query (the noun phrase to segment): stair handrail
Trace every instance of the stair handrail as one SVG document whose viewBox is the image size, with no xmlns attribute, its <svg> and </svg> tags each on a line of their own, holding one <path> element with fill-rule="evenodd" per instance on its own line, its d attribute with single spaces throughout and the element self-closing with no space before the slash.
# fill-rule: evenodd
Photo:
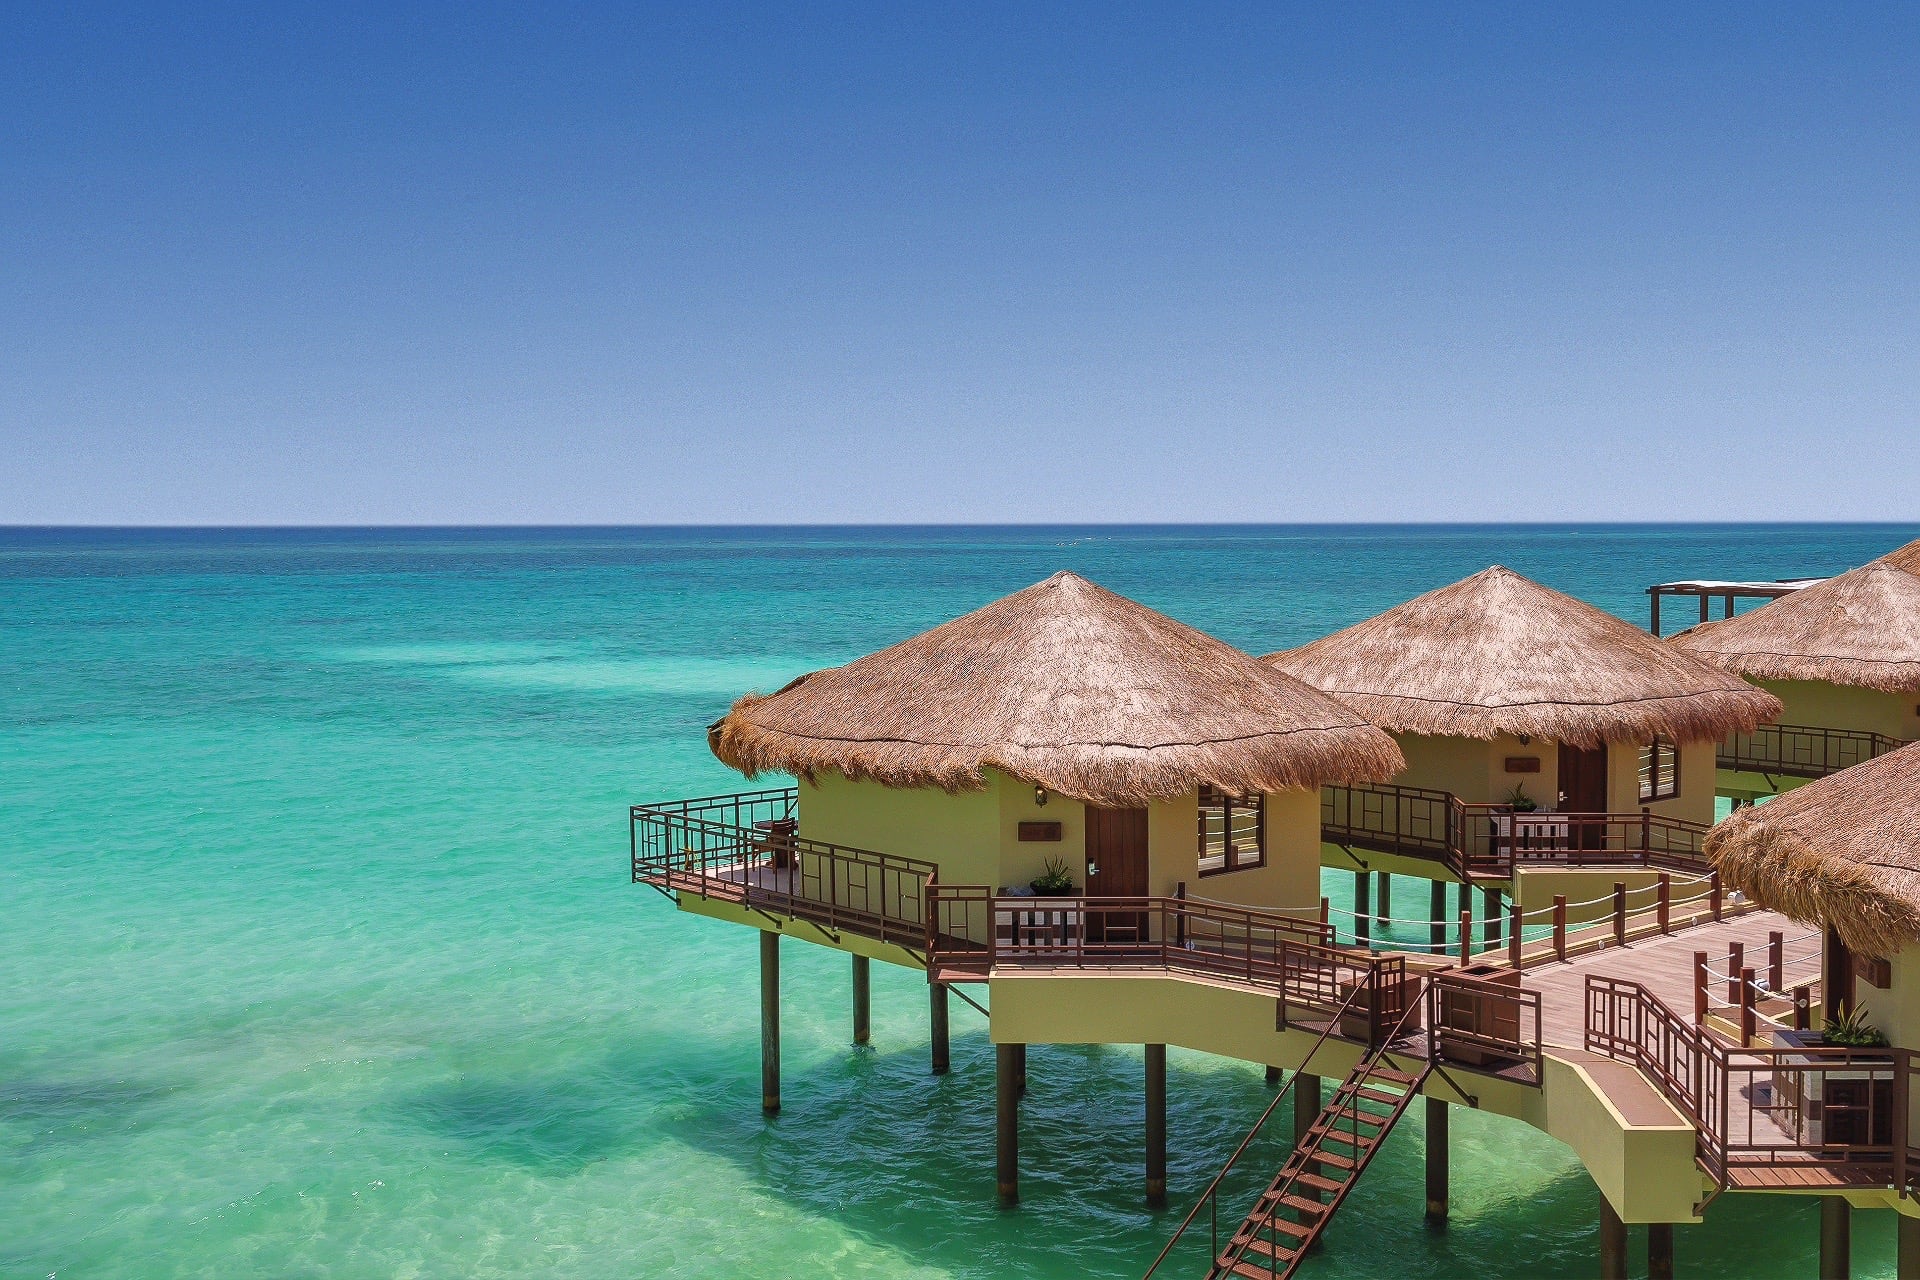
<svg viewBox="0 0 1920 1280">
<path fill-rule="evenodd" d="M 1334 1099 L 1348 1083 L 1363 1084 L 1373 1075 L 1375 1068 L 1392 1053 L 1390 1046 L 1404 1034 L 1406 1021 L 1418 1011 L 1421 1001 L 1416 999 L 1409 1002 L 1389 1034 L 1382 1038 L 1376 1046 L 1369 1046 L 1348 1076 L 1335 1090 Z M 1308 1148 L 1308 1157 L 1286 1185 L 1290 1186 L 1303 1170 L 1313 1163 L 1312 1155 L 1319 1151 L 1330 1129 L 1321 1133 Z M 1276 1200 L 1259 1219 L 1268 1222 L 1279 1212 L 1280 1200 Z M 1360 1171 L 1372 1156 L 1363 1156 L 1360 1167 L 1355 1169 L 1352 1176 L 1357 1180 Z M 1427 1062 L 1420 1073 L 1421 1080 L 1433 1069 L 1433 1063 Z M 1241 1253 L 1235 1256 L 1234 1262 L 1244 1255 L 1244 1244 Z M 1256 1221 L 1255 1214 L 1249 1214 L 1248 1221 Z M 1301 1150 L 1297 1145 L 1290 1158 Z M 1403 1105 L 1397 1109 L 1396 1114 L 1406 1109 Z M 1216 1266 L 1220 1256 L 1216 1249 Z"/>
<path fill-rule="evenodd" d="M 1356 984 L 1332 1015 L 1294 1071 L 1193 1206 L 1143 1275 L 1142 1280 L 1149 1280 L 1196 1219 L 1201 1209 L 1216 1198 L 1221 1183 L 1261 1131 L 1282 1100 L 1292 1092 L 1294 1085 L 1316 1053 L 1330 1037 L 1361 993 L 1369 988 L 1365 984 Z"/>
</svg>

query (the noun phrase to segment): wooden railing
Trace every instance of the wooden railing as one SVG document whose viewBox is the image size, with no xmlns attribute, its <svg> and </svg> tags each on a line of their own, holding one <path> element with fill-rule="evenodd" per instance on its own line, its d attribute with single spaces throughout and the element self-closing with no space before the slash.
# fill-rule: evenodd
<svg viewBox="0 0 1920 1280">
<path fill-rule="evenodd" d="M 1585 1048 L 1636 1066 L 1698 1130 L 1698 1157 L 1723 1187 L 1749 1169 L 1859 1170 L 1904 1190 L 1920 1176 L 1920 1161 L 1907 1136 L 1915 1068 L 1911 1050 L 1832 1047 L 1742 1047 L 1691 1024 L 1637 982 L 1589 975 L 1585 989 Z"/>
<path fill-rule="evenodd" d="M 1505 806 L 1462 802 L 1450 792 L 1392 785 L 1325 786 L 1321 791 L 1322 841 L 1344 847 L 1434 860 L 1458 877 L 1506 877 L 1525 866 L 1638 866 L 1704 872 L 1708 869 L 1702 849 L 1707 826 L 1642 810 L 1635 813 L 1516 812 Z"/>
<path fill-rule="evenodd" d="M 632 880 L 672 893 L 733 902 L 766 914 L 808 921 L 832 936 L 844 931 L 916 949 L 925 944 L 925 889 L 936 868 L 930 862 L 808 839 L 798 834 L 793 788 L 631 807 Z"/>
<path fill-rule="evenodd" d="M 1874 733 L 1811 726 L 1774 724 L 1728 738 L 1717 749 L 1717 768 L 1799 778 L 1821 778 L 1905 746 L 1905 740 Z"/>
<path fill-rule="evenodd" d="M 1542 1078 L 1542 1009 L 1540 993 L 1509 981 L 1461 970 L 1442 970 L 1429 975 L 1427 989 L 1427 1025 L 1430 1060 L 1505 1075 L 1538 1086 Z"/>
</svg>

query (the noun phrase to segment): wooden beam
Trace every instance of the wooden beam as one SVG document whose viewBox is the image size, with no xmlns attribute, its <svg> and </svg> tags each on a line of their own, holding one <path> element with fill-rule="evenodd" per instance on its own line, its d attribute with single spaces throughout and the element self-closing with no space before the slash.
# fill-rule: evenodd
<svg viewBox="0 0 1920 1280">
<path fill-rule="evenodd" d="M 1647 1228 L 1648 1280 L 1674 1280 L 1673 1242 L 1673 1223 L 1650 1223 Z"/>
<path fill-rule="evenodd" d="M 1603 1193 L 1600 1198 L 1599 1221 L 1599 1280 L 1627 1280 L 1627 1233 L 1626 1226 Z"/>
<path fill-rule="evenodd" d="M 998 1044 L 996 1048 L 996 1166 L 998 1199 L 1003 1206 L 1018 1204 L 1018 1065 L 1015 1044 Z"/>
<path fill-rule="evenodd" d="M 1164 1208 L 1167 1199 L 1166 1165 L 1167 1153 L 1166 1109 L 1166 1044 L 1146 1044 L 1145 1049 L 1145 1193 L 1149 1208 Z"/>
<path fill-rule="evenodd" d="M 763 1111 L 769 1115 L 780 1111 L 780 1050 L 779 1005 L 780 959 L 779 946 L 782 934 L 772 930 L 760 930 L 761 1048 Z"/>
<path fill-rule="evenodd" d="M 1896 1280 L 1920 1280 L 1920 1218 L 1901 1213 L 1896 1215 L 1897 1229 Z"/>
<path fill-rule="evenodd" d="M 1426 1221 L 1429 1226 L 1444 1226 L 1448 1215 L 1449 1181 L 1449 1140 L 1448 1133 L 1449 1105 L 1438 1097 L 1428 1096 L 1426 1101 L 1425 1153 L 1426 1163 Z"/>
<path fill-rule="evenodd" d="M 1820 1196 L 1820 1231 L 1819 1280 L 1849 1280 L 1851 1255 L 1851 1206 L 1841 1194 Z"/>
<path fill-rule="evenodd" d="M 853 1024 L 853 1044 L 866 1044 L 870 1042 L 870 959 L 865 956 L 856 954 L 851 957 L 852 972 Z"/>
<path fill-rule="evenodd" d="M 930 986 L 931 1070 L 934 1075 L 945 1075 L 950 1068 L 949 1017 L 949 998 L 946 983 L 933 982 Z"/>
</svg>

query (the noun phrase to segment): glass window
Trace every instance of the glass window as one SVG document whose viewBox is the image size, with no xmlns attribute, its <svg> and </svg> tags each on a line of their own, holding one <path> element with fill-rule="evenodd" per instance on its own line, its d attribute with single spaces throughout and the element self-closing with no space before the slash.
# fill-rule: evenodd
<svg viewBox="0 0 1920 1280">
<path fill-rule="evenodd" d="M 1208 787 L 1202 787 L 1199 798 L 1199 871 L 1202 876 L 1262 866 L 1265 862 L 1264 839 L 1264 796 L 1258 795 L 1248 798 L 1235 797 Z"/>
<path fill-rule="evenodd" d="M 1666 739 L 1657 737 L 1640 750 L 1638 774 L 1638 795 L 1640 801 L 1647 802 L 1673 798 L 1679 794 L 1679 769 L 1677 745 Z"/>
</svg>

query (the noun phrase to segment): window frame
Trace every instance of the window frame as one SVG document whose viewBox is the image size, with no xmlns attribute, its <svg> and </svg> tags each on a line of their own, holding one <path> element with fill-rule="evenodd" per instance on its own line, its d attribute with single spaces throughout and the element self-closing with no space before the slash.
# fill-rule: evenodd
<svg viewBox="0 0 1920 1280">
<path fill-rule="evenodd" d="M 1202 786 L 1199 791 L 1197 826 L 1197 871 L 1201 878 L 1266 867 L 1265 794 L 1256 792 L 1252 797 L 1235 796 L 1209 786 Z M 1208 821 L 1210 809 L 1220 814 L 1222 840 L 1219 866 L 1208 867 Z M 1254 838 L 1251 848 L 1236 844 L 1233 838 L 1235 816 L 1252 811 L 1254 822 Z"/>
<path fill-rule="evenodd" d="M 1638 800 L 1644 805 L 1678 798 L 1681 792 L 1681 758 L 1678 743 L 1661 735 L 1655 735 L 1652 740 L 1639 748 L 1636 779 Z M 1663 791 L 1660 786 L 1661 771 L 1660 766 L 1663 753 L 1671 763 L 1668 772 L 1670 786 Z"/>
</svg>

